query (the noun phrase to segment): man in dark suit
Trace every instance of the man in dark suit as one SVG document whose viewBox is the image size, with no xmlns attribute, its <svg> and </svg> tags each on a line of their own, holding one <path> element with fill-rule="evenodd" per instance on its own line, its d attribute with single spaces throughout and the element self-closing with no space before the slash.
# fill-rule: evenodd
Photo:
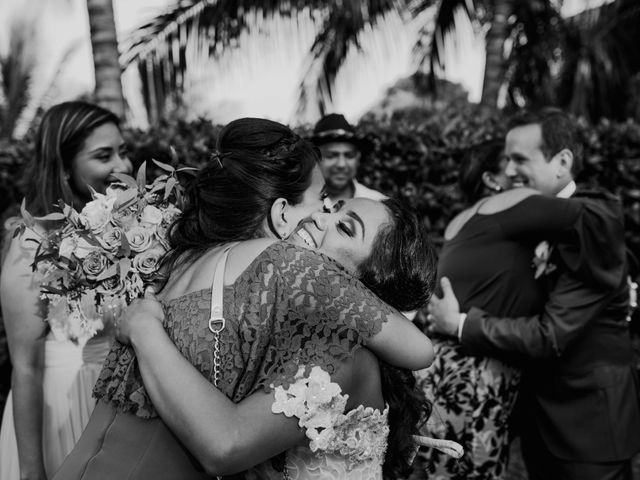
<svg viewBox="0 0 640 480">
<path fill-rule="evenodd" d="M 640 412 L 638 379 L 634 368 L 627 321 L 629 299 L 624 239 L 623 212 L 619 200 L 605 191 L 578 192 L 572 176 L 579 170 L 581 150 L 572 120 L 559 110 L 545 110 L 537 114 L 523 113 L 515 118 L 506 136 L 507 172 L 516 184 L 536 189 L 545 195 L 572 197 L 583 203 L 584 212 L 574 229 L 555 245 L 540 249 L 536 269 L 547 286 L 548 298 L 540 315 L 526 318 L 501 318 L 475 308 L 461 314 L 451 286 L 447 279 L 442 280 L 443 298 L 435 297 L 429 307 L 429 316 L 438 331 L 457 336 L 468 354 L 506 357 L 519 361 L 523 368 L 523 386 L 521 397 L 523 410 L 522 449 L 530 480 L 551 480 L 556 479 L 587 480 L 632 479 L 631 458 L 640 448 Z"/>
</svg>

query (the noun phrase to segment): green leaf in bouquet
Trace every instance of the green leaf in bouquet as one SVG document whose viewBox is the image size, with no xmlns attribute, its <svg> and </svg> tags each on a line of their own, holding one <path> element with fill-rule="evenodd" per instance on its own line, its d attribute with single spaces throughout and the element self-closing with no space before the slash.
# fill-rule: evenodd
<svg viewBox="0 0 640 480">
<path fill-rule="evenodd" d="M 81 231 L 83 232 L 78 232 L 78 236 L 85 240 L 90 245 L 97 248 L 102 249 L 102 245 L 95 235 L 89 231 Z"/>
<path fill-rule="evenodd" d="M 177 169 L 176 168 L 176 172 L 185 172 L 195 176 L 196 172 L 200 169 L 193 167 L 181 167 Z"/>
<path fill-rule="evenodd" d="M 26 226 L 30 228 L 32 228 L 35 224 L 35 220 L 33 216 L 27 211 L 26 206 L 26 201 L 24 198 L 21 204 L 20 209 L 21 214 Z"/>
<path fill-rule="evenodd" d="M 118 255 L 125 257 L 128 257 L 131 253 L 131 249 L 128 240 L 124 231 L 122 231 L 122 234 L 120 238 L 120 249 L 119 247 Z"/>
<path fill-rule="evenodd" d="M 125 257 L 120 260 L 118 264 L 118 268 L 120 280 L 124 282 L 126 277 L 132 266 L 132 263 L 130 259 Z"/>
<path fill-rule="evenodd" d="M 58 212 L 52 212 L 52 213 L 39 217 L 33 217 L 37 220 L 42 221 L 58 221 L 66 219 L 66 217 L 64 213 Z"/>
<path fill-rule="evenodd" d="M 45 285 L 49 285 L 60 280 L 64 279 L 64 278 L 67 274 L 67 268 L 49 272 L 42 280 L 42 284 Z"/>
<path fill-rule="evenodd" d="M 26 230 L 26 225 L 23 223 L 19 225 L 14 231 L 12 238 L 23 235 Z"/>
<path fill-rule="evenodd" d="M 175 171 L 174 167 L 168 164 L 152 159 L 152 160 L 156 165 L 162 169 L 171 173 Z M 175 151 L 172 146 L 170 148 L 173 153 L 172 154 L 172 159 L 175 152 Z"/>
<path fill-rule="evenodd" d="M 138 187 L 136 180 L 132 177 L 128 175 L 119 173 L 112 173 L 112 176 L 116 178 L 126 185 L 126 186 L 130 188 L 137 189 Z"/>
<path fill-rule="evenodd" d="M 150 191 L 147 193 L 151 194 L 156 193 L 164 189 L 166 184 L 164 183 L 166 182 L 154 182 L 154 184 L 152 184 Z"/>
<path fill-rule="evenodd" d="M 133 204 L 138 196 L 138 192 L 136 187 L 136 189 L 129 189 L 118 192 L 116 201 L 114 204 L 114 209 L 119 211 L 120 210 L 127 208 Z"/>
<path fill-rule="evenodd" d="M 54 287 L 50 285 L 42 285 L 41 288 L 41 292 L 47 294 L 53 294 L 62 296 L 66 295 L 67 292 L 65 290 Z"/>
<path fill-rule="evenodd" d="M 170 153 L 172 161 L 176 164 L 178 164 L 178 156 L 176 151 L 174 147 L 170 145 L 169 150 L 170 148 Z"/>
<path fill-rule="evenodd" d="M 169 177 L 165 185 L 164 194 L 164 201 L 167 201 L 172 192 L 172 191 L 177 183 L 177 179 L 173 176 L 172 176 L 170 177 Z"/>
<path fill-rule="evenodd" d="M 152 186 L 156 185 L 157 184 L 164 184 L 169 177 L 169 175 L 167 174 L 162 174 L 155 178 L 154 183 L 153 181 Z"/>
<path fill-rule="evenodd" d="M 137 184 L 137 187 L 140 192 L 144 192 L 146 188 L 146 162 L 143 162 L 139 168 L 137 174 L 136 180 Z"/>
<path fill-rule="evenodd" d="M 96 281 L 100 281 L 105 280 L 118 274 L 118 264 L 113 264 L 110 266 L 104 271 L 99 275 L 96 277 Z"/>
</svg>

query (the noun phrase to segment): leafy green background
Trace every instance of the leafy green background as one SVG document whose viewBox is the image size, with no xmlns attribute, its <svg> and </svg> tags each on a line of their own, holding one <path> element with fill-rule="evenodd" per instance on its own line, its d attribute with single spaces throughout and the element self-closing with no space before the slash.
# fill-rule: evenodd
<svg viewBox="0 0 640 480">
<path fill-rule="evenodd" d="M 415 207 L 430 230 L 435 244 L 440 246 L 445 225 L 464 206 L 457 185 L 457 169 L 466 148 L 481 140 L 504 135 L 504 120 L 495 113 L 463 102 L 453 102 L 440 109 L 406 109 L 385 119 L 369 116 L 360 120 L 359 129 L 370 141 L 371 147 L 362 159 L 359 179 L 365 184 L 389 195 L 402 197 Z M 621 196 L 625 206 L 626 240 L 630 251 L 640 258 L 640 125 L 631 121 L 619 123 L 604 120 L 596 125 L 579 124 L 585 147 L 585 169 L 577 180 L 584 184 L 604 187 Z M 136 166 L 151 158 L 167 163 L 174 163 L 177 157 L 182 165 L 200 166 L 209 160 L 221 127 L 206 120 L 187 121 L 175 120 L 165 122 L 147 131 L 126 130 L 124 134 L 129 144 L 130 157 Z M 21 194 L 17 180 L 22 166 L 32 153 L 32 143 L 28 135 L 23 141 L 0 144 L 0 214 L 5 218 L 16 211 Z M 7 363 L 8 359 L 5 336 L 0 329 L 0 391 L 6 392 L 9 383 Z M 308 127 L 299 130 L 302 135 L 310 134 Z"/>
</svg>

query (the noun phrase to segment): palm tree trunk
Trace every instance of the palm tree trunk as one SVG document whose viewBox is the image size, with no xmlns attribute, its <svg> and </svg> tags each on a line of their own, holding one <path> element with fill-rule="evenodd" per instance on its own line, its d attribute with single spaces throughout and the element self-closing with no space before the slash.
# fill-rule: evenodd
<svg viewBox="0 0 640 480">
<path fill-rule="evenodd" d="M 504 79 L 503 77 L 505 69 L 504 45 L 508 32 L 508 20 L 513 10 L 512 0 L 492 0 L 494 13 L 490 28 L 486 36 L 486 59 L 481 104 L 495 108 L 497 105 L 498 95 Z"/>
<path fill-rule="evenodd" d="M 98 104 L 114 112 L 118 117 L 122 118 L 124 114 L 124 100 L 121 79 L 121 68 L 119 62 L 118 48 L 112 0 L 87 0 L 95 74 L 95 97 Z"/>
</svg>

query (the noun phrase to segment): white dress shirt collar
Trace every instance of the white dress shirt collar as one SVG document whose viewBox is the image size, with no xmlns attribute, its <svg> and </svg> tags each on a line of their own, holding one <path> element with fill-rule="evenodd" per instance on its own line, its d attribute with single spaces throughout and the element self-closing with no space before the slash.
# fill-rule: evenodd
<svg viewBox="0 0 640 480">
<path fill-rule="evenodd" d="M 572 181 L 566 185 L 563 189 L 556 194 L 556 197 L 561 198 L 569 198 L 576 192 L 577 188 L 575 181 Z"/>
</svg>

